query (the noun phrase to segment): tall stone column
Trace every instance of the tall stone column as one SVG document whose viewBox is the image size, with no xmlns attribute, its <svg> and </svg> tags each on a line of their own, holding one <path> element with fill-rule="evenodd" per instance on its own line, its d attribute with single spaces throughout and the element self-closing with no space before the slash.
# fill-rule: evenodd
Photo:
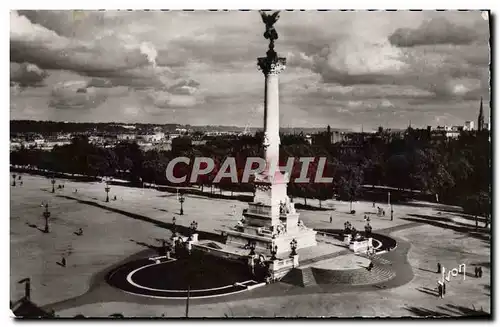
<svg viewBox="0 0 500 327">
<path fill-rule="evenodd" d="M 265 158 L 267 166 L 265 171 L 262 175 L 268 186 L 268 192 L 256 195 L 257 200 L 263 203 L 270 205 L 270 211 L 271 225 L 273 229 L 279 224 L 280 214 L 280 203 L 284 202 L 286 197 L 286 185 L 282 174 L 278 171 L 279 163 L 279 148 L 280 144 L 279 129 L 279 74 L 285 69 L 286 59 L 278 57 L 275 51 L 270 49 L 265 57 L 258 58 L 258 65 L 265 77 L 264 116 L 264 138 L 263 145 L 265 149 Z"/>
<path fill-rule="evenodd" d="M 258 58 L 258 64 L 265 77 L 264 126 L 264 137 L 265 157 L 266 162 L 268 165 L 275 164 L 278 166 L 279 162 L 279 148 L 280 144 L 279 129 L 279 74 L 286 68 L 286 59 L 278 57 L 274 51 L 268 51 L 268 56 L 264 57 Z M 272 174 L 274 174 L 274 172 L 267 171 Z"/>
</svg>

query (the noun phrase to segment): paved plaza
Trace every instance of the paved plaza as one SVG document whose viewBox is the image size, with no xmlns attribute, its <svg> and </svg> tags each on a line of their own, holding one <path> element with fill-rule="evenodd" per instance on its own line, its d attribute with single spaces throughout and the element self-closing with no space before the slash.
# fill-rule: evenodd
<svg viewBox="0 0 500 327">
<path fill-rule="evenodd" d="M 103 202 L 106 196 L 103 183 L 83 183 L 64 180 L 57 180 L 65 187 L 52 194 L 50 179 L 23 174 L 24 185 L 11 188 L 10 236 L 11 240 L 11 299 L 15 300 L 23 296 L 24 288 L 18 281 L 27 277 L 31 277 L 32 301 L 48 309 L 54 309 L 59 317 L 72 317 L 78 314 L 96 317 L 120 313 L 126 316 L 148 317 L 153 316 L 184 316 L 185 302 L 177 300 L 163 300 L 134 296 L 108 286 L 102 288 L 103 272 L 135 255 L 139 257 L 161 245 L 160 240 L 169 238 L 171 233 L 168 227 L 175 215 L 177 225 L 188 226 L 193 221 L 198 222 L 199 231 L 211 232 L 235 225 L 247 203 L 235 200 L 217 199 L 187 194 L 184 206 L 184 215 L 179 215 L 180 206 L 176 194 L 147 189 L 111 186 L 109 203 Z M 192 300 L 189 317 L 217 317 L 332 316 L 345 317 L 368 316 L 389 316 L 464 315 L 480 309 L 490 313 L 490 270 L 491 266 L 489 230 L 481 229 L 476 233 L 474 218 L 455 212 L 457 208 L 418 202 L 394 206 L 394 221 L 388 216 L 378 217 L 372 203 L 363 202 L 355 203 L 356 215 L 349 214 L 349 203 L 330 200 L 322 203 L 326 211 L 300 211 L 300 217 L 308 227 L 316 229 L 342 229 L 345 221 L 350 221 L 356 229 L 363 230 L 365 223 L 363 216 L 370 215 L 373 232 L 388 235 L 398 241 L 398 247 L 388 255 L 398 276 L 381 288 L 368 285 L 339 288 L 322 285 L 311 287 L 299 287 L 280 282 L 236 295 L 231 295 L 207 301 Z M 344 249 L 319 243 L 317 250 L 335 254 L 330 258 L 314 265 L 346 270 L 366 265 L 366 259 L 346 253 Z M 448 271 L 466 263 L 467 271 L 466 279 L 456 277 L 448 283 L 446 296 L 442 299 L 436 296 L 436 282 L 440 276 L 435 272 L 439 261 Z M 43 233 L 44 220 L 42 214 L 46 202 L 52 215 L 49 219 L 50 233 Z M 482 278 L 474 278 L 474 265 L 482 266 L 484 274 Z M 59 264 L 63 256 L 67 262 L 65 268 Z M 308 199 L 307 204 L 317 206 L 316 200 Z M 387 210 L 387 203 L 378 203 Z M 82 235 L 76 233 L 81 227 Z"/>
</svg>

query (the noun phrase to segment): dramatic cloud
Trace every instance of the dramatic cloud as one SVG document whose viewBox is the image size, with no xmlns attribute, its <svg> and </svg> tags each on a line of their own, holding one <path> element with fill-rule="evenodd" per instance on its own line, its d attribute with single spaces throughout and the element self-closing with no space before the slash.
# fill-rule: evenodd
<svg viewBox="0 0 500 327">
<path fill-rule="evenodd" d="M 87 82 L 81 81 L 69 81 L 67 82 L 58 84 L 53 88 L 49 105 L 54 108 L 61 109 L 86 109 L 98 107 L 103 102 L 106 100 L 106 96 L 98 91 L 100 90 L 93 87 L 88 87 Z"/>
<path fill-rule="evenodd" d="M 156 63 L 157 52 L 154 46 L 147 42 L 139 41 L 136 37 L 107 30 L 95 35 L 91 41 L 85 40 L 71 39 L 51 31 L 40 25 L 31 23 L 27 18 L 13 11 L 11 15 L 11 60 L 15 62 L 27 62 L 34 63 L 45 69 L 60 69 L 78 72 L 83 75 L 106 78 L 115 86 L 120 85 L 141 88 L 154 87 L 158 88 L 166 87 L 177 78 L 178 74 L 173 73 L 168 67 L 159 67 Z"/>
<path fill-rule="evenodd" d="M 26 63 L 20 64 L 14 63 L 10 63 L 10 80 L 12 85 L 16 84 L 21 87 L 34 86 L 42 86 L 45 78 L 48 77 L 48 73 L 40 68 L 33 64 Z"/>
<path fill-rule="evenodd" d="M 13 118 L 35 118 L 65 120 L 171 122 L 198 124 L 262 125 L 262 114 L 254 109 L 262 107 L 264 87 L 262 73 L 257 70 L 256 58 L 264 55 L 269 42 L 262 37 L 265 29 L 258 12 L 225 12 L 61 11 L 12 11 L 11 16 L 11 113 Z M 435 11 L 367 12 L 308 11 L 304 12 L 283 12 L 276 26 L 279 36 L 275 49 L 287 59 L 287 69 L 280 75 L 281 125 L 326 125 L 343 127 L 396 124 L 406 124 L 409 118 L 415 124 L 434 124 L 439 115 L 441 123 L 455 124 L 474 118 L 480 96 L 489 98 L 489 23 L 481 12 Z"/>
<path fill-rule="evenodd" d="M 478 38 L 478 33 L 473 27 L 468 27 L 460 26 L 449 21 L 445 18 L 440 17 L 425 21 L 418 29 L 401 28 L 397 29 L 393 34 L 389 36 L 389 40 L 393 45 L 401 47 L 410 47 L 422 45 L 449 44 L 466 45 L 475 42 Z"/>
</svg>

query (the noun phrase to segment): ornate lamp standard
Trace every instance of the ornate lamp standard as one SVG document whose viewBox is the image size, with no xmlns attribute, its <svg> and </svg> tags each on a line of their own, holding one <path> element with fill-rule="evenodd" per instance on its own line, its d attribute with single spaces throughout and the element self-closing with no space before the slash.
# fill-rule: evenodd
<svg viewBox="0 0 500 327">
<path fill-rule="evenodd" d="M 296 248 L 297 250 L 298 243 L 296 239 L 294 237 L 290 243 L 291 251 L 292 249 L 291 256 L 293 256 L 297 255 Z"/>
<path fill-rule="evenodd" d="M 51 214 L 49 210 L 48 209 L 49 206 L 47 202 L 45 205 L 45 211 L 43 212 L 43 216 L 45 219 L 45 227 L 44 231 L 45 233 L 49 233 L 49 229 L 48 220 Z"/>
<path fill-rule="evenodd" d="M 109 194 L 110 188 L 108 184 L 106 184 L 105 190 L 106 194 L 106 198 L 105 202 L 109 202 Z"/>
<path fill-rule="evenodd" d="M 189 310 L 190 290 L 191 278 L 192 278 L 191 274 L 192 274 L 191 264 L 192 266 L 191 257 L 191 246 L 190 242 L 186 242 L 187 250 L 187 279 L 188 286 L 187 290 L 186 305 L 185 313 L 185 317 L 188 318 L 189 314 Z M 191 229 L 194 230 L 197 228 L 197 223 L 193 221 L 191 224 Z"/>
<path fill-rule="evenodd" d="M 56 181 L 53 177 L 51 181 L 52 187 L 52 193 L 55 193 L 55 186 L 54 188 Z"/>
<path fill-rule="evenodd" d="M 24 278 L 17 283 L 22 284 L 26 285 L 25 286 L 25 294 L 24 298 L 28 300 L 30 300 L 31 288 L 30 278 Z"/>
<path fill-rule="evenodd" d="M 183 215 L 184 214 L 183 209 L 183 204 L 185 200 L 185 197 L 183 193 L 180 194 L 178 199 L 181 205 L 180 211 L 180 215 Z"/>
</svg>

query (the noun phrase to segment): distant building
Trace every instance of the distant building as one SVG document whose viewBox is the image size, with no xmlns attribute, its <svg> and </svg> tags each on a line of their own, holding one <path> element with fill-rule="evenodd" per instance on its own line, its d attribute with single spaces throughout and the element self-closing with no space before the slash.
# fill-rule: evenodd
<svg viewBox="0 0 500 327">
<path fill-rule="evenodd" d="M 144 142 L 151 143 L 158 143 L 164 140 L 165 138 L 165 134 L 162 132 L 158 132 L 154 133 L 150 133 L 137 136 L 137 138 L 143 140 Z"/>
<path fill-rule="evenodd" d="M 446 134 L 445 134 L 447 138 L 458 138 L 460 135 L 461 132 L 462 131 L 454 129 L 456 130 L 446 131 Z"/>
<path fill-rule="evenodd" d="M 464 129 L 466 131 L 470 131 L 474 130 L 474 121 L 465 121 L 464 126 L 463 130 Z"/>
<path fill-rule="evenodd" d="M 335 131 L 331 133 L 331 143 L 333 144 L 346 141 L 347 135 L 345 132 Z"/>
<path fill-rule="evenodd" d="M 35 140 L 34 138 L 34 143 L 37 147 L 41 147 L 45 142 L 45 139 L 43 138 L 36 138 Z"/>
<path fill-rule="evenodd" d="M 132 133 L 125 133 L 121 134 L 117 134 L 116 136 L 118 141 L 131 141 L 136 139 L 136 135 Z"/>
<path fill-rule="evenodd" d="M 312 135 L 310 140 L 309 142 L 316 145 L 329 146 L 329 145 L 337 143 L 346 141 L 348 138 L 347 133 L 338 131 L 332 131 L 330 125 L 327 126 L 327 130 L 326 132 L 322 132 Z"/>
<path fill-rule="evenodd" d="M 17 141 L 11 141 L 10 144 L 10 151 L 13 151 L 18 150 L 22 147 L 22 143 Z"/>
</svg>

